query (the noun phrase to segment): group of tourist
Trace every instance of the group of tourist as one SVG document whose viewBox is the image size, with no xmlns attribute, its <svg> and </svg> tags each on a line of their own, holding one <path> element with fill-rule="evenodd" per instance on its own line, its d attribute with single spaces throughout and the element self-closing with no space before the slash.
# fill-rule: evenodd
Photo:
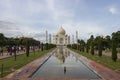
<svg viewBox="0 0 120 80">
<path fill-rule="evenodd" d="M 24 46 L 8 46 L 7 45 L 6 50 L 2 48 L 4 47 L 0 47 L 0 57 L 1 55 L 2 57 L 4 52 L 2 51 L 6 51 L 7 51 L 7 55 L 11 55 L 11 56 L 16 53 L 24 53 L 26 49 L 25 48 Z"/>
<path fill-rule="evenodd" d="M 11 57 L 13 53 L 18 53 L 23 52 L 21 53 L 25 52 L 25 47 L 21 46 L 10 46 L 6 47 L 7 49 L 7 55 L 11 55 Z"/>
<path fill-rule="evenodd" d="M 6 47 L 6 50 L 5 49 L 3 50 L 3 48 L 2 47 L 0 47 L 0 56 L 3 56 L 3 54 L 5 51 L 8 51 L 6 52 L 8 57 L 9 55 L 11 56 L 17 53 L 25 53 L 26 50 L 25 46 L 8 46 Z M 39 46 L 31 46 L 29 47 L 31 52 L 35 52 L 36 50 L 39 50 L 40 47 Z M 4 52 L 3 52 L 4 51 Z"/>
</svg>

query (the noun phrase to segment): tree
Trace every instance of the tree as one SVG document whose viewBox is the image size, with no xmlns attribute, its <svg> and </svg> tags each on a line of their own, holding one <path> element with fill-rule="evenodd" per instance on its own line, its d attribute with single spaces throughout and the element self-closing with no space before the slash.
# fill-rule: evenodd
<svg viewBox="0 0 120 80">
<path fill-rule="evenodd" d="M 45 46 L 47 51 L 49 48 L 48 44 L 49 45 L 50 44 L 46 43 Z"/>
<path fill-rule="evenodd" d="M 29 46 L 30 48 L 29 40 L 26 40 L 26 56 L 29 57 Z"/>
<path fill-rule="evenodd" d="M 0 33 L 0 40 L 3 40 L 5 38 L 4 35 L 5 34 Z"/>
<path fill-rule="evenodd" d="M 0 46 L 6 45 L 5 44 L 5 38 L 4 34 L 0 33 Z"/>
<path fill-rule="evenodd" d="M 120 31 L 116 31 L 118 32 L 113 32 L 112 35 L 115 39 L 117 44 L 117 48 L 119 48 L 120 50 Z"/>
<path fill-rule="evenodd" d="M 115 37 L 113 35 L 112 40 L 112 59 L 115 63 L 117 59 L 117 49 L 116 51 L 117 43 Z"/>
<path fill-rule="evenodd" d="M 99 37 L 98 46 L 98 53 L 101 58 L 102 55 L 102 39 L 103 38 Z"/>
<path fill-rule="evenodd" d="M 72 44 L 72 48 L 74 49 L 77 49 L 77 44 Z"/>
<path fill-rule="evenodd" d="M 83 51 L 84 53 L 85 44 L 84 40 L 78 40 L 79 48 L 80 46 L 80 51 Z"/>
<path fill-rule="evenodd" d="M 90 40 L 91 38 L 91 54 L 94 55 L 94 36 L 92 34 Z"/>
<path fill-rule="evenodd" d="M 43 43 L 41 43 L 41 51 L 43 51 Z"/>
<path fill-rule="evenodd" d="M 94 41 L 92 41 L 91 44 L 91 54 L 94 55 Z"/>
<path fill-rule="evenodd" d="M 81 40 L 81 47 L 83 52 L 84 52 L 85 44 L 84 40 Z"/>
<path fill-rule="evenodd" d="M 89 44 L 87 39 L 86 48 L 86 52 L 89 53 Z"/>
<path fill-rule="evenodd" d="M 106 42 L 106 46 L 105 47 L 109 49 L 111 48 L 111 39 L 109 35 L 108 34 L 105 38 Z"/>
</svg>

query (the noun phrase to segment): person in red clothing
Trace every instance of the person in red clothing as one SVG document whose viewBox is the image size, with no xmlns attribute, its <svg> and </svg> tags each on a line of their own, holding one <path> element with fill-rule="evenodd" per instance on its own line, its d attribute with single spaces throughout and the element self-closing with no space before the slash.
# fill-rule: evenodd
<svg viewBox="0 0 120 80">
<path fill-rule="evenodd" d="M 9 47 L 10 54 L 12 57 L 12 47 Z"/>
</svg>

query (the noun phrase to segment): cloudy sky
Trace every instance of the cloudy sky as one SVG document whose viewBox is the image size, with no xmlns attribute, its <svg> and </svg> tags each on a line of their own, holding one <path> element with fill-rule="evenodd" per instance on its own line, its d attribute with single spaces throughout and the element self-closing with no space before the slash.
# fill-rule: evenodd
<svg viewBox="0 0 120 80">
<path fill-rule="evenodd" d="M 81 39 L 85 39 L 89 38 L 92 33 L 94 36 L 101 35 L 111 35 L 111 33 L 120 30 L 120 0 L 0 0 L 0 32 L 5 34 L 5 36 L 10 37 L 15 37 L 21 35 L 32 37 L 36 38 L 36 39 L 44 41 L 45 39 L 45 32 L 47 29 L 48 33 L 53 34 L 57 33 L 58 29 L 62 26 L 66 31 L 67 34 L 72 35 L 74 34 L 75 35 L 76 30 L 78 31 L 80 40 Z"/>
</svg>

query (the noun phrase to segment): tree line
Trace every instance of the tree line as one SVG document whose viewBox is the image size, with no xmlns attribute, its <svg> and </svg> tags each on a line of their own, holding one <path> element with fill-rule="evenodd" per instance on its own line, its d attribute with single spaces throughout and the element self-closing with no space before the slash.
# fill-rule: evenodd
<svg viewBox="0 0 120 80">
<path fill-rule="evenodd" d="M 83 52 L 87 51 L 85 52 L 90 53 L 93 55 L 95 54 L 95 51 L 98 51 L 98 54 L 101 58 L 102 54 L 103 49 L 104 50 L 108 50 L 112 52 L 112 60 L 116 62 L 117 58 L 117 53 L 119 52 L 120 54 L 120 31 L 116 31 L 118 32 L 113 32 L 110 37 L 109 35 L 106 36 L 96 36 L 95 39 L 93 35 L 89 36 L 91 37 L 85 42 L 85 41 L 81 39 L 82 40 L 78 39 L 77 44 L 66 45 L 70 48 L 71 48 L 79 50 Z"/>
<path fill-rule="evenodd" d="M 3 33 L 0 33 L 0 47 L 3 47 L 1 48 L 8 46 L 24 46 L 26 49 L 26 56 L 29 57 L 30 46 L 38 46 L 39 48 L 40 50 L 41 48 L 41 51 L 50 49 L 54 47 L 55 47 L 55 45 L 46 43 L 43 43 L 39 41 L 32 38 L 25 37 L 15 38 L 11 38 L 5 37 Z"/>
</svg>

